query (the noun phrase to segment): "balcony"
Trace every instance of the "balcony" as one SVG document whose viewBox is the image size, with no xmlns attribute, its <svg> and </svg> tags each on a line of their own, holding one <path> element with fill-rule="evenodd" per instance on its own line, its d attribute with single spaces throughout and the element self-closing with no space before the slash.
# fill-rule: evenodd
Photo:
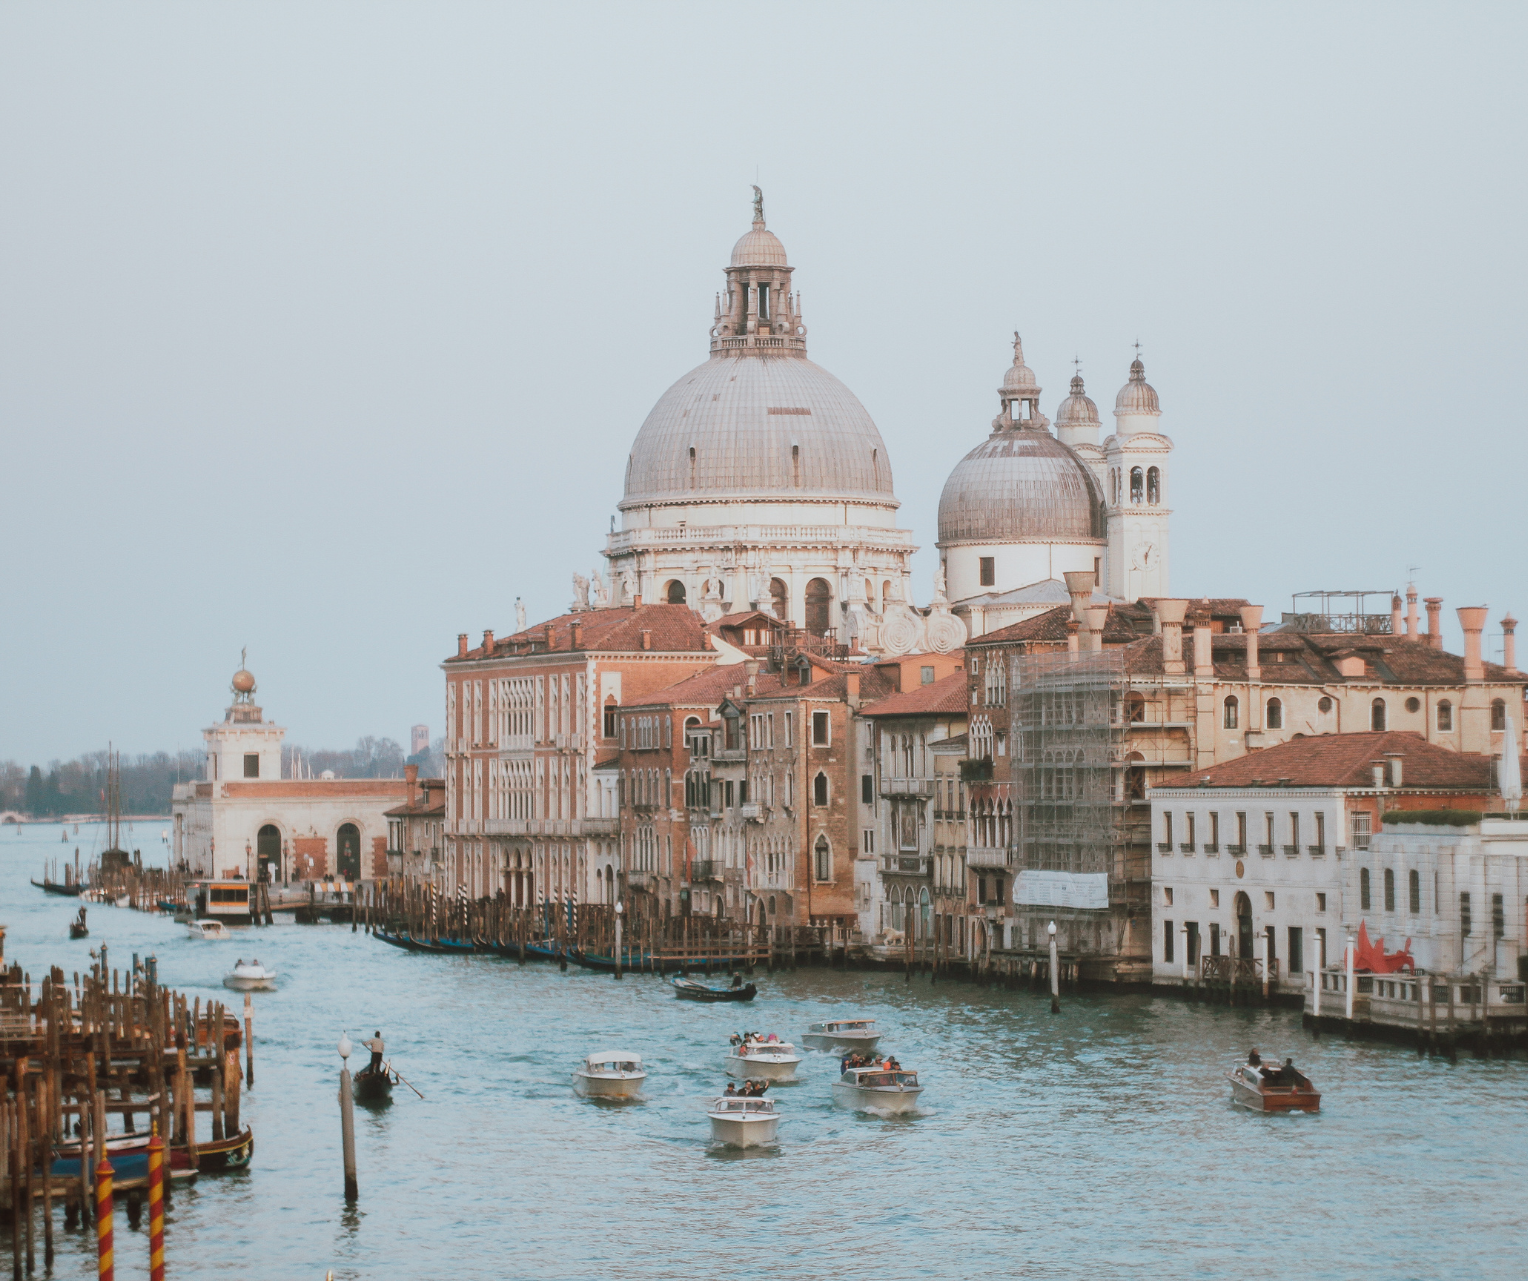
<svg viewBox="0 0 1528 1281">
<path fill-rule="evenodd" d="M 1298 857 L 1301 848 L 1296 844 L 1285 844 L 1282 848 L 1285 855 L 1289 857 Z"/>
<path fill-rule="evenodd" d="M 879 788 L 881 796 L 892 796 L 932 797 L 934 788 L 933 780 L 920 778 L 894 778 L 882 777 Z"/>
<path fill-rule="evenodd" d="M 720 860 L 710 859 L 698 859 L 692 861 L 690 878 L 692 882 L 716 880 L 722 880 L 722 864 Z"/>
<path fill-rule="evenodd" d="M 738 763 L 745 762 L 747 754 L 746 747 L 738 747 L 734 748 L 719 748 L 714 751 L 710 759 L 714 762 L 721 763 Z"/>
<path fill-rule="evenodd" d="M 763 822 L 767 817 L 766 807 L 760 802 L 747 802 L 739 805 L 739 815 L 743 820 L 759 822 Z"/>
<path fill-rule="evenodd" d="M 883 855 L 882 860 L 881 872 L 903 875 L 931 876 L 932 864 L 932 857 L 909 854 Z"/>
<path fill-rule="evenodd" d="M 1273 857 L 1275 850 L 1273 844 L 1259 844 L 1258 847 L 1259 854 L 1263 857 L 1268 858 Z"/>
<path fill-rule="evenodd" d="M 1307 847 L 1307 852 L 1313 857 L 1324 857 L 1326 853 L 1326 849 L 1324 845 L 1311 845 Z"/>
<path fill-rule="evenodd" d="M 651 871 L 641 870 L 632 870 L 622 873 L 626 886 L 632 890 L 651 890 L 655 888 L 657 883 L 657 874 Z"/>
<path fill-rule="evenodd" d="M 1157 842 L 1157 849 L 1159 853 L 1170 854 L 1173 852 L 1173 844 L 1170 842 Z"/>
<path fill-rule="evenodd" d="M 1241 844 L 1228 844 L 1226 848 L 1227 854 L 1232 857 L 1243 857 L 1246 853 L 1246 846 Z"/>
<path fill-rule="evenodd" d="M 1214 842 L 1206 842 L 1202 848 L 1202 852 L 1208 855 L 1218 855 L 1219 851 L 1219 844 Z"/>
<path fill-rule="evenodd" d="M 1179 846 L 1180 852 L 1186 854 L 1193 854 L 1195 851 L 1195 844 L 1192 842 L 1182 842 Z"/>
<path fill-rule="evenodd" d="M 1004 847 L 970 846 L 966 852 L 966 863 L 969 868 L 1005 868 L 1011 865 L 1010 852 Z"/>
</svg>

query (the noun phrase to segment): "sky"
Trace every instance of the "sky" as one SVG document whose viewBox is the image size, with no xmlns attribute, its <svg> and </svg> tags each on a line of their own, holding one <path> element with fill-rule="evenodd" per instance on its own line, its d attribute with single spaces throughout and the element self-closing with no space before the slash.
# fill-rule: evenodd
<svg viewBox="0 0 1528 1281">
<path fill-rule="evenodd" d="M 1016 329 L 1053 419 L 1076 360 L 1106 420 L 1138 342 L 1172 440 L 1172 593 L 1248 597 L 1276 618 L 1300 590 L 1403 588 L 1444 597 L 1450 648 L 1459 647 L 1455 606 L 1489 604 L 1488 651 L 1499 652 L 1501 615 L 1528 611 L 1517 545 L 1524 463 L 1526 8 L 1496 5 L 338 4 L 4 5 L 0 24 L 0 757 L 43 762 L 115 743 L 127 752 L 196 747 L 225 704 L 244 646 L 267 714 L 313 748 L 442 724 L 443 660 L 459 633 L 510 632 L 517 595 L 534 621 L 567 608 L 572 574 L 597 566 L 633 437 L 665 388 L 705 358 L 714 297 L 758 181 L 801 292 L 811 357 L 856 391 L 886 439 L 904 526 L 915 532 L 917 598 L 931 596 L 938 493 L 954 464 L 987 436 Z"/>
</svg>

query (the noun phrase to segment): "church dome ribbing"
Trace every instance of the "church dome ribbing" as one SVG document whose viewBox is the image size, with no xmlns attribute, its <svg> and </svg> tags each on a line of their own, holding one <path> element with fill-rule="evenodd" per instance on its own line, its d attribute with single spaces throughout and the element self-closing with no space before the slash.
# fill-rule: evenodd
<svg viewBox="0 0 1528 1281">
<path fill-rule="evenodd" d="M 1100 420 L 1096 404 L 1085 394 L 1084 381 L 1079 374 L 1071 379 L 1070 394 L 1062 403 L 1057 412 L 1057 426 L 1099 426 Z"/>
<path fill-rule="evenodd" d="M 1138 357 L 1131 363 L 1128 381 L 1118 394 L 1115 408 L 1117 413 L 1135 414 L 1148 413 L 1161 413 L 1157 394 L 1154 389 L 1145 379 L 1143 362 Z"/>
</svg>

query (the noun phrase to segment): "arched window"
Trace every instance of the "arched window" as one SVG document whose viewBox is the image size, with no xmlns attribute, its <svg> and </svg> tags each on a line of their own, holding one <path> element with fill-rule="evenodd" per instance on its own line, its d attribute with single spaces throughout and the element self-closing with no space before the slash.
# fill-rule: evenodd
<svg viewBox="0 0 1528 1281">
<path fill-rule="evenodd" d="M 771 578 L 769 587 L 772 607 L 775 617 L 782 621 L 790 621 L 788 591 L 785 583 L 780 578 Z"/>
<path fill-rule="evenodd" d="M 1452 706 L 1450 701 L 1445 699 L 1438 703 L 1436 713 L 1436 723 L 1438 731 L 1452 731 Z"/>
<path fill-rule="evenodd" d="M 1272 729 L 1282 729 L 1282 704 L 1279 698 L 1270 698 L 1267 705 L 1267 728 Z"/>
<path fill-rule="evenodd" d="M 827 806 L 829 802 L 829 789 L 828 778 L 824 772 L 819 772 L 813 779 L 813 803 L 818 806 Z"/>
<path fill-rule="evenodd" d="M 1142 467 L 1133 467 L 1130 473 L 1130 500 L 1132 504 L 1140 504 L 1143 500 L 1144 480 Z"/>
<path fill-rule="evenodd" d="M 1408 874 L 1408 903 L 1410 915 L 1420 915 L 1420 878 L 1418 869 L 1411 869 Z"/>
<path fill-rule="evenodd" d="M 609 695 L 606 699 L 603 711 L 603 736 L 608 739 L 614 739 L 617 734 L 617 703 L 614 695 Z"/>
<path fill-rule="evenodd" d="M 1368 868 L 1360 868 L 1360 910 L 1369 910 L 1371 906 L 1370 872 Z"/>
<path fill-rule="evenodd" d="M 830 845 L 825 835 L 819 834 L 814 846 L 814 875 L 816 880 L 820 882 L 830 881 L 832 877 L 832 865 Z"/>
<path fill-rule="evenodd" d="M 672 604 L 684 604 L 686 600 L 686 590 L 683 582 L 676 579 L 668 583 L 666 591 L 666 602 Z"/>
<path fill-rule="evenodd" d="M 1228 729 L 1237 729 L 1239 724 L 1239 702 L 1235 696 L 1228 696 L 1223 702 L 1223 728 Z"/>
<path fill-rule="evenodd" d="M 1160 470 L 1154 466 L 1148 469 L 1146 487 L 1148 505 L 1159 505 L 1161 501 Z"/>
<path fill-rule="evenodd" d="M 1504 700 L 1498 698 L 1493 700 L 1491 704 L 1491 730 L 1496 731 L 1504 731 L 1506 727 L 1506 706 Z"/>
<path fill-rule="evenodd" d="M 697 484 L 697 452 L 695 447 L 691 446 L 688 451 L 689 467 L 689 488 L 694 489 Z"/>
<path fill-rule="evenodd" d="M 1140 723 L 1145 721 L 1146 703 L 1143 695 L 1133 692 L 1126 697 L 1126 718 L 1128 723 Z"/>
<path fill-rule="evenodd" d="M 1375 698 L 1371 705 L 1371 731 L 1383 731 L 1387 728 L 1386 705 L 1382 698 Z"/>
<path fill-rule="evenodd" d="M 822 636 L 829 632 L 831 625 L 831 589 L 827 581 L 821 578 L 814 578 L 808 582 L 805 591 L 805 626 L 808 633 L 813 636 Z"/>
<path fill-rule="evenodd" d="M 1393 869 L 1388 868 L 1384 869 L 1384 907 L 1387 912 L 1395 912 L 1395 881 Z"/>
</svg>

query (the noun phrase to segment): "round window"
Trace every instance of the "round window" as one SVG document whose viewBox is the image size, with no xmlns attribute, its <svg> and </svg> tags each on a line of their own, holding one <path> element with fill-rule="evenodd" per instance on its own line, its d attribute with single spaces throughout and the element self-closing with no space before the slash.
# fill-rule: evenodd
<svg viewBox="0 0 1528 1281">
<path fill-rule="evenodd" d="M 1405 709 L 1409 712 L 1414 713 L 1420 710 L 1420 703 L 1418 699 L 1414 697 L 1410 697 L 1405 702 Z"/>
<path fill-rule="evenodd" d="M 1333 701 L 1329 696 L 1324 696 L 1318 700 L 1318 711 L 1322 713 L 1329 713 L 1332 709 Z"/>
</svg>

